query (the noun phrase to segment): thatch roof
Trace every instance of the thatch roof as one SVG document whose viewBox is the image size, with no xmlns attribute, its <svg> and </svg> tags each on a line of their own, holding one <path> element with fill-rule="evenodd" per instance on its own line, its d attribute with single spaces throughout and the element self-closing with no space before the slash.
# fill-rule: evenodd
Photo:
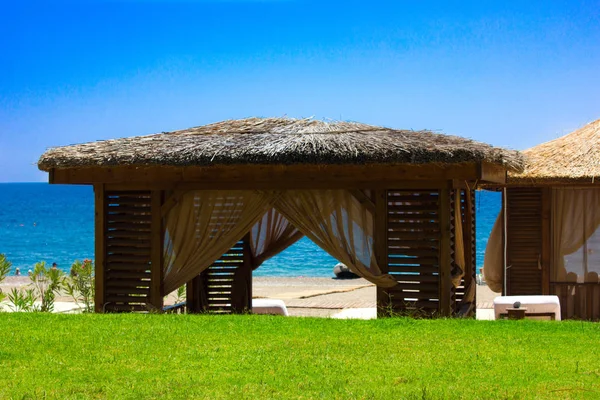
<svg viewBox="0 0 600 400">
<path fill-rule="evenodd" d="M 522 158 L 518 152 L 493 147 L 486 144 L 455 136 L 442 135 L 427 131 L 398 130 L 352 122 L 327 122 L 311 119 L 271 118 L 250 118 L 239 120 L 230 120 L 183 130 L 144 136 L 109 140 L 49 149 L 41 157 L 38 163 L 40 169 L 47 171 L 53 168 L 108 167 L 125 165 L 132 166 L 193 166 L 259 164 L 267 165 L 282 164 L 364 164 L 371 163 L 384 164 L 407 163 L 413 164 L 436 163 L 443 164 L 469 162 L 487 162 L 504 166 L 511 170 L 522 170 Z"/>
<path fill-rule="evenodd" d="M 521 173 L 509 173 L 509 183 L 551 183 L 591 181 L 600 177 L 600 118 L 571 133 L 554 140 L 544 143 L 523 151 L 525 158 L 525 170 Z"/>
</svg>

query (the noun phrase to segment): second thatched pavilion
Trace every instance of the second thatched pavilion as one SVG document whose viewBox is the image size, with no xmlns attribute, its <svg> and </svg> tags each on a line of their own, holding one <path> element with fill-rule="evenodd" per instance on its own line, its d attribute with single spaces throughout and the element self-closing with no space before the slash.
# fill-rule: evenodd
<svg viewBox="0 0 600 400">
<path fill-rule="evenodd" d="M 563 318 L 600 319 L 600 119 L 567 135 L 524 151 L 526 161 L 525 170 L 521 173 L 509 173 L 507 184 L 494 186 L 505 189 L 504 213 L 500 215 L 492 231 L 486 251 L 484 270 L 485 279 L 492 290 L 509 295 L 557 295 L 561 303 L 561 314 Z"/>
<path fill-rule="evenodd" d="M 97 142 L 50 149 L 39 159 L 39 168 L 49 172 L 50 184 L 93 184 L 95 192 L 96 311 L 161 310 L 164 295 L 187 283 L 187 303 L 189 312 L 210 311 L 235 312 L 251 309 L 251 271 L 304 235 L 352 270 L 377 285 L 380 309 L 415 310 L 436 315 L 471 314 L 474 308 L 475 230 L 473 190 L 477 182 L 504 183 L 507 170 L 520 171 L 522 164 L 519 154 L 462 138 L 423 131 L 404 131 L 356 123 L 278 118 L 232 120 L 175 132 Z"/>
</svg>

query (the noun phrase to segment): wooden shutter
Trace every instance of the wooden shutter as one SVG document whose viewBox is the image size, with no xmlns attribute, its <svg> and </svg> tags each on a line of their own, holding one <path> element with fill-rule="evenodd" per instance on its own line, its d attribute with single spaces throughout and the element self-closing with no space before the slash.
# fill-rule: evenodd
<svg viewBox="0 0 600 400">
<path fill-rule="evenodd" d="M 439 295 L 440 285 L 439 265 L 440 249 L 439 192 L 435 190 L 389 190 L 387 194 L 388 258 L 388 271 L 399 281 L 397 289 L 385 290 L 383 295 L 390 296 L 388 301 L 395 310 L 407 312 L 417 312 L 431 315 L 438 312 L 440 303 Z"/>
<path fill-rule="evenodd" d="M 455 189 L 460 191 L 460 200 L 461 218 L 463 233 L 463 240 L 465 244 L 465 273 L 459 286 L 452 289 L 452 308 L 455 313 L 459 313 L 461 310 L 463 298 L 465 294 L 465 290 L 470 284 L 476 280 L 476 254 L 475 209 L 474 191 L 470 190 L 471 201 L 468 205 L 467 198 L 467 191 L 464 189 Z M 454 211 L 455 193 L 453 189 L 450 196 L 451 208 L 451 249 L 452 269 L 457 268 L 454 256 L 456 243 L 455 240 L 455 224 Z"/>
<path fill-rule="evenodd" d="M 542 295 L 542 272 L 541 268 L 543 249 L 542 237 L 543 227 L 542 211 L 543 195 L 543 188 L 507 188 L 507 295 Z"/>
<path fill-rule="evenodd" d="M 203 311 L 207 312 L 222 313 L 241 313 L 251 311 L 252 287 L 252 269 L 249 260 L 250 254 L 249 243 L 246 237 L 235 244 L 232 248 L 200 275 L 201 283 L 200 289 L 203 293 L 201 294 Z"/>
<path fill-rule="evenodd" d="M 148 191 L 105 191 L 104 196 L 104 294 L 104 311 L 143 311 L 148 310 L 150 302 L 151 280 L 151 257 L 152 193 Z"/>
</svg>

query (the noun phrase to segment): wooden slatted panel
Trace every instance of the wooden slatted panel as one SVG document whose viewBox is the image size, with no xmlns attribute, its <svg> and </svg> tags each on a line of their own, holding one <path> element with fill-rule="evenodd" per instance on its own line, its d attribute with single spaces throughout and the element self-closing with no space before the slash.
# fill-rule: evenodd
<svg viewBox="0 0 600 400">
<path fill-rule="evenodd" d="M 252 271 L 250 259 L 249 239 L 244 237 L 197 277 L 187 284 L 187 311 L 193 313 L 203 312 L 220 313 L 235 313 L 248 312 L 251 308 L 251 276 Z M 223 229 L 234 227 L 237 222 L 237 217 L 241 210 L 240 198 L 236 194 L 215 198 L 215 203 L 210 205 L 212 213 L 207 226 L 196 226 L 199 234 L 213 233 L 217 234 Z M 203 205 L 196 204 L 196 208 Z"/>
<path fill-rule="evenodd" d="M 439 248 L 440 244 L 439 209 L 439 192 L 428 190 L 389 190 L 387 194 L 388 242 L 388 271 L 398 280 L 399 284 L 397 288 L 386 291 L 393 308 L 401 312 L 415 312 L 430 315 L 438 313 L 439 309 Z"/>
<path fill-rule="evenodd" d="M 474 198 L 475 194 L 473 190 L 470 190 L 471 199 L 470 206 L 470 216 L 467 215 L 467 207 L 469 206 L 467 200 L 467 191 L 464 189 L 460 189 L 461 218 L 463 233 L 463 238 L 465 245 L 465 276 L 462 278 L 459 286 L 453 289 L 453 294 L 452 298 L 453 304 L 453 312 L 458 313 L 461 307 L 467 285 L 476 280 L 476 250 L 475 221 L 475 203 Z M 451 254 L 454 254 L 456 245 L 455 240 L 455 222 L 453 212 L 451 218 L 452 226 L 451 246 L 452 246 Z M 451 209 L 454 210 L 454 198 L 455 194 L 452 190 L 451 197 Z M 453 271 L 457 268 L 453 257 Z"/>
<path fill-rule="evenodd" d="M 455 199 L 457 188 L 450 191 L 449 199 L 450 203 L 450 250 L 451 271 L 452 275 L 458 273 L 457 268 L 455 254 L 456 256 L 456 221 L 454 212 L 455 206 Z M 461 300 L 464 292 L 465 291 L 461 290 L 464 280 L 461 280 L 461 287 L 455 288 L 453 284 L 451 288 L 452 290 L 451 301 L 450 306 L 453 312 L 456 312 L 457 305 Z"/>
<path fill-rule="evenodd" d="M 208 269 L 201 274 L 202 282 L 203 297 L 205 304 L 203 304 L 204 311 L 218 313 L 239 313 L 248 312 L 251 308 L 251 274 L 252 270 L 248 259 L 250 254 L 250 251 L 247 240 L 240 240 L 227 252 L 218 260 L 213 263 Z"/>
<path fill-rule="evenodd" d="M 542 249 L 542 188 L 508 188 L 507 193 L 507 288 L 507 295 L 542 295 L 542 272 L 540 268 Z"/>
<path fill-rule="evenodd" d="M 469 247 L 469 251 L 466 255 L 468 263 L 467 268 L 467 273 L 470 273 L 470 280 L 466 283 L 476 285 L 477 267 L 476 256 L 477 258 L 476 237 L 476 218 L 475 195 L 475 190 L 470 190 L 470 215 L 468 217 L 465 213 L 463 229 L 468 230 L 469 235 L 467 235 L 467 239 L 470 245 Z M 472 303 L 476 304 L 476 289 L 475 291 L 475 296 Z M 465 210 L 469 203 L 469 202 L 465 202 Z M 473 310 L 473 315 L 475 318 L 475 307 Z"/>
<path fill-rule="evenodd" d="M 151 264 L 151 227 L 152 221 L 151 206 L 151 191 L 106 191 L 105 196 L 105 271 L 104 298 L 105 304 L 104 308 L 105 312 L 118 311 L 146 311 L 150 302 Z"/>
<path fill-rule="evenodd" d="M 600 284 L 596 282 L 587 282 L 583 283 L 571 282 L 558 282 L 550 284 L 550 288 L 559 298 L 561 309 L 561 319 L 570 319 L 591 320 L 596 321 L 600 320 Z"/>
</svg>

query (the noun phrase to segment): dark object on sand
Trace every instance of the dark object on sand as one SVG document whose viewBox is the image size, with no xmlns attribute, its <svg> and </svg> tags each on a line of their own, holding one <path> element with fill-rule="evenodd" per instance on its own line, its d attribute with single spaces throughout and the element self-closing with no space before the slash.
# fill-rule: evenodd
<svg viewBox="0 0 600 400">
<path fill-rule="evenodd" d="M 359 278 L 359 276 L 349 270 L 349 269 L 346 265 L 342 263 L 339 263 L 334 267 L 333 272 L 337 279 L 354 279 Z"/>
</svg>

